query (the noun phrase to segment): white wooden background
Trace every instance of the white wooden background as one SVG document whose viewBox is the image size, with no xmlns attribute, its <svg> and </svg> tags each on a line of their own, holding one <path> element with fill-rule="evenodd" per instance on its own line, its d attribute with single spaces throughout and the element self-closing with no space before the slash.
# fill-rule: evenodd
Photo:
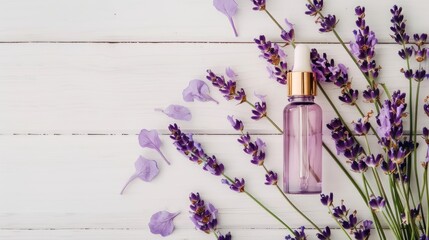
<svg viewBox="0 0 429 240">
<path fill-rule="evenodd" d="M 213 96 L 221 103 L 183 103 L 180 92 L 191 79 L 203 78 L 208 67 L 218 72 L 230 66 L 239 74 L 239 83 L 250 95 L 254 90 L 268 95 L 269 113 L 278 124 L 282 121 L 282 109 L 286 103 L 285 89 L 266 77 L 265 65 L 251 39 L 263 33 L 273 40 L 280 40 L 278 29 L 264 13 L 252 11 L 250 1 L 238 0 L 240 8 L 235 20 L 240 37 L 234 37 L 226 18 L 212 7 L 212 1 L 206 0 L 103 0 L 0 0 L 0 239 L 162 239 L 150 233 L 147 226 L 150 216 L 158 210 L 182 211 L 175 221 L 177 229 L 168 239 L 214 239 L 196 230 L 188 218 L 188 194 L 195 190 L 220 209 L 220 225 L 223 232 L 231 231 L 235 239 L 284 239 L 285 230 L 245 196 L 231 191 L 216 178 L 204 172 L 176 152 L 167 136 L 163 136 L 163 151 L 173 163 L 168 167 L 155 152 L 140 150 L 136 136 L 141 128 L 156 129 L 165 134 L 171 119 L 153 111 L 154 107 L 164 107 L 172 103 L 179 103 L 191 108 L 194 117 L 191 122 L 179 123 L 183 128 L 200 134 L 195 137 L 211 153 L 216 154 L 230 175 L 245 177 L 249 189 L 293 227 L 309 225 L 287 205 L 273 188 L 265 187 L 263 170 L 251 165 L 239 146 L 225 116 L 232 114 L 243 119 L 248 130 L 261 136 L 268 144 L 268 166 L 281 173 L 282 139 L 266 121 L 250 121 L 249 108 L 224 101 L 219 93 L 213 89 Z M 393 90 L 407 85 L 398 71 L 404 64 L 396 55 L 398 48 L 389 37 L 390 15 L 389 10 L 395 1 L 339 1 L 327 0 L 325 9 L 339 17 L 338 31 L 347 41 L 353 37 L 355 5 L 360 4 L 367 6 L 367 22 L 375 31 L 381 43 L 377 48 L 377 62 L 383 66 L 381 78 Z M 303 15 L 305 0 L 268 0 L 268 9 L 281 21 L 285 17 L 296 24 L 297 41 L 308 43 L 349 66 L 355 87 L 363 90 L 365 82 L 332 34 L 319 34 L 313 18 Z M 370 217 L 364 205 L 338 168 L 324 153 L 324 191 L 336 191 L 336 200 L 343 199 L 363 217 Z M 133 171 L 133 163 L 140 154 L 158 160 L 161 173 L 151 184 L 137 180 L 130 185 L 123 196 L 119 195 L 120 189 Z M 409 32 L 428 32 L 427 0 L 400 1 L 408 20 Z M 336 226 L 319 202 L 319 196 L 291 196 L 292 200 L 319 224 Z M 354 109 L 336 102 L 347 121 L 358 119 Z M 333 111 L 320 95 L 317 100 L 324 108 L 325 123 L 334 116 Z M 333 96 L 338 95 L 338 89 L 329 86 L 328 92 Z M 429 91 L 428 83 L 422 85 L 423 96 Z M 334 230 L 334 236 L 341 236 L 340 232 Z M 325 141 L 332 143 L 326 134 Z M 421 117 L 420 124 L 427 120 Z"/>
</svg>

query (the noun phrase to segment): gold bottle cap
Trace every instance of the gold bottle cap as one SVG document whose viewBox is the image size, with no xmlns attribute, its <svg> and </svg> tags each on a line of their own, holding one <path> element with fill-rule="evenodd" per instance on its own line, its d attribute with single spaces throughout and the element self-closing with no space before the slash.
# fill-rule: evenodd
<svg viewBox="0 0 429 240">
<path fill-rule="evenodd" d="M 317 82 L 315 74 L 311 72 L 290 72 L 287 74 L 288 92 L 288 96 L 316 96 L 317 94 Z"/>
</svg>

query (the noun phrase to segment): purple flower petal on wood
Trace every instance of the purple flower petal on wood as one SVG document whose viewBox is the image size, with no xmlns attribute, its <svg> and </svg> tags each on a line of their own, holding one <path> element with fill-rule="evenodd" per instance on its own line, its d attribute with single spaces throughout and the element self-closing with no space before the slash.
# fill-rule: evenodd
<svg viewBox="0 0 429 240">
<path fill-rule="evenodd" d="M 157 131 L 155 130 L 150 130 L 142 129 L 138 137 L 140 146 L 143 148 L 150 148 L 156 150 L 167 163 L 168 164 L 170 165 L 170 163 L 160 149 L 161 144 L 162 144 Z"/>
<path fill-rule="evenodd" d="M 227 67 L 225 72 L 228 77 L 232 80 L 235 81 L 238 75 L 229 67 Z"/>
<path fill-rule="evenodd" d="M 180 212 L 175 213 L 171 213 L 166 211 L 160 211 L 154 214 L 153 214 L 148 225 L 152 234 L 159 234 L 164 237 L 169 235 L 173 232 L 175 227 L 173 221 L 176 216 L 180 214 Z"/>
<path fill-rule="evenodd" d="M 178 120 L 182 120 L 189 121 L 193 118 L 192 117 L 190 110 L 186 107 L 180 105 L 176 105 L 172 104 L 173 105 L 169 105 L 166 109 L 160 109 L 158 108 L 154 110 L 162 112 L 172 118 Z"/>
<path fill-rule="evenodd" d="M 262 101 L 260 102 L 266 102 L 266 95 L 259 94 L 255 92 L 254 91 L 254 95 Z"/>
<path fill-rule="evenodd" d="M 238 9 L 238 7 L 237 3 L 233 0 L 213 0 L 213 4 L 216 9 L 222 13 L 227 16 L 234 31 L 235 36 L 238 36 L 238 34 L 233 21 L 233 18 L 232 18 L 236 13 Z"/>
<path fill-rule="evenodd" d="M 141 156 L 140 156 L 135 163 L 135 173 L 132 175 L 124 186 L 120 194 L 123 194 L 124 191 L 129 184 L 131 182 L 137 178 L 139 178 L 144 181 L 146 182 L 150 182 L 158 175 L 159 171 L 156 161 L 147 159 Z"/>
<path fill-rule="evenodd" d="M 218 101 L 217 101 L 210 96 L 210 91 L 208 86 L 205 82 L 201 80 L 196 79 L 190 81 L 188 87 L 184 89 L 182 93 L 184 101 L 189 102 L 193 102 L 194 100 L 198 100 L 204 102 L 209 101 L 213 101 L 217 103 L 218 105 Z"/>
</svg>

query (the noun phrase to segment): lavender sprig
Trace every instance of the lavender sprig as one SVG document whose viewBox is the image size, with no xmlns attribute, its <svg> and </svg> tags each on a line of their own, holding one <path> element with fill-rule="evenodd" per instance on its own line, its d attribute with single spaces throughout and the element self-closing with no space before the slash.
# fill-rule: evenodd
<svg viewBox="0 0 429 240">
<path fill-rule="evenodd" d="M 224 166 L 216 160 L 216 156 L 209 157 L 205 152 L 200 143 L 194 141 L 192 135 L 193 134 L 189 134 L 183 133 L 180 129 L 177 124 L 170 124 L 168 128 L 170 132 L 170 137 L 173 141 L 173 144 L 179 152 L 186 156 L 190 161 L 200 164 L 204 163 L 203 168 L 204 170 L 208 171 L 212 174 L 218 176 L 222 176 L 226 179 L 222 179 L 222 183 L 226 183 L 230 186 L 231 190 L 246 194 L 249 197 L 278 221 L 291 232 L 294 232 L 288 225 L 269 209 L 250 193 L 245 189 L 245 183 L 244 179 L 232 178 L 224 173 Z"/>
<path fill-rule="evenodd" d="M 212 83 L 212 85 L 218 88 L 220 92 L 224 94 L 225 99 L 230 100 L 234 99 L 240 102 L 238 104 L 246 103 L 252 107 L 252 115 L 253 113 L 252 119 L 257 120 L 264 118 L 266 118 L 280 133 L 284 133 L 281 129 L 268 115 L 267 111 L 267 107 L 265 99 L 259 97 L 261 101 L 254 104 L 247 100 L 247 98 L 243 88 L 236 92 L 236 87 L 237 89 L 235 78 L 230 80 L 226 81 L 224 76 L 220 75 L 217 75 L 210 70 L 207 70 L 208 74 L 206 78 Z M 232 75 L 236 76 L 230 68 L 229 71 L 229 75 L 230 79 Z"/>
<path fill-rule="evenodd" d="M 237 140 L 243 147 L 244 152 L 252 157 L 250 161 L 253 164 L 257 166 L 262 166 L 266 172 L 265 177 L 265 185 L 271 185 L 276 186 L 277 189 L 282 195 L 289 204 L 302 216 L 311 224 L 323 235 L 323 231 L 296 206 L 281 189 L 278 183 L 278 174 L 273 171 L 268 169 L 265 165 L 266 149 L 266 143 L 258 137 L 256 141 L 252 141 L 251 137 L 249 133 L 244 133 L 244 125 L 242 121 L 238 119 L 234 119 L 233 116 L 228 116 L 227 119 L 230 123 L 233 128 L 241 133 L 240 137 Z M 321 180 L 314 171 L 310 169 L 317 182 Z"/>
<path fill-rule="evenodd" d="M 231 240 L 231 234 L 227 233 L 225 236 L 219 233 L 219 231 L 217 227 L 218 223 L 217 216 L 219 211 L 210 203 L 205 202 L 201 197 L 199 193 L 190 193 L 189 199 L 191 203 L 190 208 L 191 220 L 194 224 L 195 228 L 204 232 L 208 234 L 213 233 L 218 240 Z"/>
<path fill-rule="evenodd" d="M 261 35 L 259 38 L 255 38 L 254 41 L 257 45 L 261 52 L 260 56 L 266 60 L 270 64 L 267 69 L 272 77 L 276 79 L 278 83 L 285 85 L 287 82 L 287 73 L 291 71 L 288 69 L 287 64 L 285 60 L 286 55 L 277 43 L 272 43 L 271 41 L 267 41 L 265 36 Z"/>
</svg>

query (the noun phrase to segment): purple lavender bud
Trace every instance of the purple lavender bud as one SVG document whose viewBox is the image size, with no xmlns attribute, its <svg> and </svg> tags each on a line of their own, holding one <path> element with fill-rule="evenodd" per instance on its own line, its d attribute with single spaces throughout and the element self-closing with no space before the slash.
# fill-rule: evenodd
<svg viewBox="0 0 429 240">
<path fill-rule="evenodd" d="M 422 131 L 423 135 L 424 140 L 425 139 L 429 139 L 429 129 L 426 127 L 424 127 Z"/>
<path fill-rule="evenodd" d="M 357 229 L 354 233 L 354 236 L 356 240 L 365 240 L 369 239 L 370 235 L 371 227 L 372 229 L 373 222 L 369 220 L 366 220 L 362 222 L 361 228 Z"/>
<path fill-rule="evenodd" d="M 378 154 L 375 156 L 372 154 L 367 156 L 364 159 L 365 163 L 369 166 L 367 167 L 377 168 L 384 160 L 384 158 L 382 154 Z"/>
<path fill-rule="evenodd" d="M 356 7 L 355 8 L 355 13 L 359 18 L 363 18 L 365 13 L 365 7 L 358 6 Z"/>
<path fill-rule="evenodd" d="M 354 123 L 353 122 L 355 134 L 361 136 L 367 135 L 368 132 L 371 126 L 371 124 L 367 121 L 363 121 L 362 123 L 362 119 L 359 119 L 358 122 Z"/>
<path fill-rule="evenodd" d="M 313 0 L 313 2 L 309 4 L 306 4 L 306 6 L 308 9 L 309 10 L 304 13 L 307 15 L 314 16 L 318 15 L 316 14 L 321 11 L 323 7 L 323 0 Z"/>
<path fill-rule="evenodd" d="M 403 163 L 405 159 L 410 152 L 408 149 L 401 147 L 397 147 L 399 148 L 390 148 L 388 151 L 388 155 L 391 160 L 396 163 L 399 164 Z"/>
<path fill-rule="evenodd" d="M 223 174 L 224 170 L 224 165 L 220 163 L 218 163 L 215 156 L 211 156 L 213 157 L 208 157 L 203 167 L 203 170 L 205 170 L 209 172 L 214 175 L 219 176 Z"/>
<path fill-rule="evenodd" d="M 344 204 L 339 205 L 341 206 L 337 206 L 332 209 L 332 214 L 335 218 L 340 219 L 347 217 L 349 211 Z"/>
<path fill-rule="evenodd" d="M 286 54 L 280 48 L 277 43 L 272 43 L 271 41 L 267 41 L 265 36 L 261 35 L 259 38 L 255 38 L 254 41 L 257 45 L 261 52 L 260 56 L 266 60 L 270 64 L 274 67 L 274 72 L 270 66 L 270 76 L 271 74 L 275 75 L 276 80 L 281 84 L 286 84 L 287 80 L 287 74 L 289 71 L 287 68 L 287 64 L 284 60 Z"/>
<path fill-rule="evenodd" d="M 413 70 L 411 69 L 407 69 L 409 70 L 405 70 L 403 71 L 405 78 L 409 79 L 413 78 L 414 74 L 413 75 Z"/>
<path fill-rule="evenodd" d="M 331 236 L 331 232 L 329 227 L 327 226 L 323 231 L 322 229 L 322 233 L 317 233 L 316 235 L 319 240 L 329 240 Z"/>
<path fill-rule="evenodd" d="M 258 120 L 266 116 L 267 114 L 267 110 L 266 103 L 264 102 L 256 102 L 255 105 L 255 109 L 253 110 L 252 111 L 253 116 L 251 116 L 252 119 L 257 120 Z"/>
<path fill-rule="evenodd" d="M 304 225 L 303 227 L 302 225 L 299 229 L 295 230 L 294 229 L 293 236 L 289 235 L 285 236 L 285 240 L 307 240 L 307 237 L 304 231 L 305 229 Z"/>
<path fill-rule="evenodd" d="M 227 116 L 227 119 L 230 123 L 233 128 L 238 131 L 243 131 L 244 127 L 243 122 L 240 120 L 236 119 L 234 120 L 233 116 Z"/>
<path fill-rule="evenodd" d="M 418 82 L 419 82 L 423 81 L 426 77 L 426 71 L 423 69 L 418 69 L 420 70 L 416 70 L 414 74 L 414 80 Z"/>
<path fill-rule="evenodd" d="M 250 133 L 246 133 L 246 134 L 240 136 L 240 137 L 237 141 L 246 147 L 246 146 L 250 144 L 250 140 L 251 138 L 249 134 Z"/>
<path fill-rule="evenodd" d="M 428 35 L 425 33 L 424 33 L 420 35 L 418 34 L 414 34 L 413 37 L 415 42 L 416 42 L 415 44 L 420 47 L 421 46 L 425 44 L 426 44 L 427 39 Z"/>
<path fill-rule="evenodd" d="M 241 180 L 237 178 L 236 177 L 233 183 L 232 181 L 232 183 L 227 180 L 225 182 L 225 180 L 222 182 L 228 185 L 229 185 L 230 189 L 232 190 L 240 193 L 245 191 L 244 186 L 245 188 L 245 180 L 242 178 Z"/>
<path fill-rule="evenodd" d="M 252 0 L 252 1 L 254 5 L 253 10 L 257 11 L 261 11 L 265 10 L 266 6 L 266 0 Z"/>
<path fill-rule="evenodd" d="M 344 152 L 344 156 L 351 160 L 353 160 L 359 158 L 363 153 L 363 149 L 360 145 L 356 144 L 354 147 L 346 149 Z"/>
<path fill-rule="evenodd" d="M 353 161 L 351 164 L 351 170 L 357 173 L 363 173 L 367 171 L 368 167 L 364 161 Z"/>
<path fill-rule="evenodd" d="M 367 101 L 373 103 L 379 99 L 380 92 L 378 88 L 373 89 L 371 86 L 367 86 L 367 90 L 364 90 L 362 94 L 363 98 Z"/>
<path fill-rule="evenodd" d="M 226 81 L 224 77 L 225 76 L 219 76 L 214 73 L 210 70 L 207 70 L 208 75 L 206 77 L 212 84 L 213 86 L 217 87 L 222 94 L 224 94 L 224 98 L 228 100 L 230 100 L 234 99 L 239 101 L 239 104 L 242 103 L 246 101 L 246 95 L 243 89 L 236 91 L 236 83 L 234 80 L 230 80 Z"/>
<path fill-rule="evenodd" d="M 327 128 L 331 130 L 331 131 L 335 131 L 339 129 L 341 127 L 343 127 L 343 125 L 340 119 L 338 118 L 334 118 L 328 125 L 327 123 Z"/>
<path fill-rule="evenodd" d="M 265 184 L 268 185 L 277 185 L 278 180 L 278 176 L 277 173 L 273 172 L 274 171 L 269 171 L 265 176 L 266 180 Z"/>
<path fill-rule="evenodd" d="M 287 26 L 288 30 L 282 30 L 281 34 L 281 38 L 284 40 L 285 40 L 286 45 L 293 43 L 295 40 L 294 28 L 292 23 L 291 23 L 286 19 L 285 18 L 285 22 Z"/>
<path fill-rule="evenodd" d="M 370 206 L 373 211 L 378 212 L 382 211 L 384 209 L 386 202 L 384 198 L 380 196 L 375 197 L 373 194 L 370 198 L 369 203 Z"/>
<path fill-rule="evenodd" d="M 429 116 L 429 101 L 427 101 L 423 106 L 423 108 L 427 116 Z"/>
<path fill-rule="evenodd" d="M 394 5 L 390 11 L 392 15 L 391 21 L 392 25 L 390 28 L 393 33 L 391 36 L 395 41 L 396 42 L 401 45 L 406 44 L 409 42 L 409 36 L 407 35 L 405 31 L 406 25 L 404 20 L 404 16 L 402 14 L 402 7 L 397 7 L 399 6 Z"/>
<path fill-rule="evenodd" d="M 339 100 L 345 103 L 354 106 L 358 98 L 359 94 L 358 90 L 350 89 L 349 88 L 348 92 L 344 92 L 342 96 L 339 96 Z"/>
<path fill-rule="evenodd" d="M 357 221 L 356 212 L 353 212 L 355 213 L 349 215 L 348 220 L 339 220 L 339 221 L 344 229 L 351 229 L 355 228 L 355 227 L 357 223 Z"/>
<path fill-rule="evenodd" d="M 325 206 L 331 206 L 333 202 L 333 194 L 332 192 L 328 195 L 322 194 L 320 195 L 321 199 L 321 203 Z"/>
<path fill-rule="evenodd" d="M 190 219 L 194 224 L 196 228 L 207 233 L 215 230 L 217 226 L 217 209 L 213 205 L 209 203 L 205 203 L 200 197 L 199 193 L 191 193 L 189 199 L 191 201 L 190 210 L 191 215 Z"/>
<path fill-rule="evenodd" d="M 420 240 L 429 240 L 429 235 L 422 234 L 419 239 Z"/>
<path fill-rule="evenodd" d="M 240 104 L 246 101 L 246 94 L 243 88 L 240 89 L 240 90 L 236 92 L 234 99 L 240 102 L 238 103 Z"/>
<path fill-rule="evenodd" d="M 319 28 L 319 31 L 322 32 L 331 32 L 335 27 L 338 22 L 335 15 L 328 14 L 327 16 L 321 19 L 320 20 L 320 24 L 321 28 Z"/>
<path fill-rule="evenodd" d="M 384 173 L 389 175 L 395 173 L 397 169 L 397 168 L 396 164 L 392 161 L 388 160 L 390 161 L 383 161 L 381 165 L 381 169 L 385 172 Z"/>
<path fill-rule="evenodd" d="M 415 50 L 415 58 L 417 62 L 423 62 L 426 58 L 427 53 L 427 49 L 426 48 L 423 48 Z"/>
<path fill-rule="evenodd" d="M 404 51 L 404 49 L 402 49 L 398 51 L 398 55 L 403 59 L 405 60 L 407 58 L 411 57 L 414 51 L 414 49 L 411 45 L 410 47 L 406 47 Z"/>
<path fill-rule="evenodd" d="M 219 240 L 231 240 L 232 238 L 231 234 L 229 232 L 225 235 L 218 235 L 220 236 L 216 239 Z"/>
</svg>

